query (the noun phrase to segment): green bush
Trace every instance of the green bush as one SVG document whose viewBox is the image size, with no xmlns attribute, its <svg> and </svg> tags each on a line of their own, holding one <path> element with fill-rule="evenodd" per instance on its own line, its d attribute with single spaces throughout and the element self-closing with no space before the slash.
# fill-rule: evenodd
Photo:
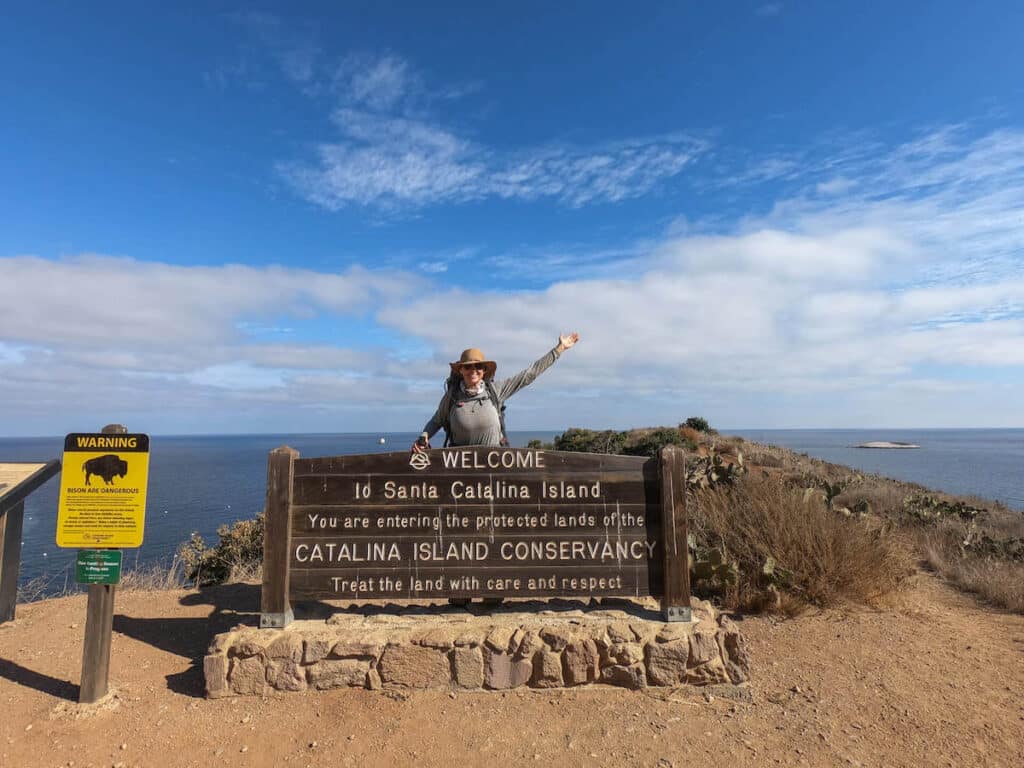
<svg viewBox="0 0 1024 768">
<path fill-rule="evenodd" d="M 196 586 L 206 586 L 228 582 L 248 580 L 257 577 L 262 567 L 265 516 L 262 511 L 255 519 L 237 521 L 230 526 L 221 524 L 217 532 L 219 540 L 213 547 L 208 547 L 201 536 L 194 532 L 188 541 L 180 546 L 178 555 L 185 567 L 185 578 Z"/>
<path fill-rule="evenodd" d="M 696 444 L 686 439 L 677 428 L 668 428 L 664 427 L 642 432 L 629 436 L 622 448 L 621 452 L 630 455 L 654 457 L 663 446 L 670 445 L 678 445 L 691 450 L 696 450 Z"/>
<path fill-rule="evenodd" d="M 710 427 L 706 419 L 699 417 L 688 417 L 682 426 L 691 428 L 701 432 L 709 432 Z"/>
<path fill-rule="evenodd" d="M 594 453 L 617 454 L 621 453 L 626 440 L 626 433 L 611 430 L 597 431 L 579 428 L 571 428 L 554 438 L 554 450 Z"/>
</svg>

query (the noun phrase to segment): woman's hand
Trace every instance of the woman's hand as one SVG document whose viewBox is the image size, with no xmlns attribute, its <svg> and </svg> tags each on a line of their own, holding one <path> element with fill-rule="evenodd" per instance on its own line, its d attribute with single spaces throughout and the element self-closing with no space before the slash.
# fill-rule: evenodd
<svg viewBox="0 0 1024 768">
<path fill-rule="evenodd" d="M 559 336 L 558 348 L 560 353 L 574 346 L 579 339 L 579 335 L 576 331 L 569 334 L 563 334 Z"/>
<path fill-rule="evenodd" d="M 428 438 L 422 436 L 414 442 L 411 449 L 413 453 L 422 453 L 430 449 L 429 438 Z"/>
</svg>

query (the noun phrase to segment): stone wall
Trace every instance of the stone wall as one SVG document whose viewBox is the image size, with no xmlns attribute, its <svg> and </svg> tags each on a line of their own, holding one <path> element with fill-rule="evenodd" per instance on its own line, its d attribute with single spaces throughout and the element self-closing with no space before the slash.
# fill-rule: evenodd
<svg viewBox="0 0 1024 768">
<path fill-rule="evenodd" d="M 343 687 L 388 688 L 441 688 L 502 690 L 524 686 L 547 689 L 600 683 L 634 689 L 650 686 L 744 684 L 750 669 L 738 626 L 704 601 L 692 599 L 693 621 L 686 623 L 664 623 L 634 604 L 611 610 L 606 604 L 567 610 L 523 610 L 523 604 L 513 604 L 483 614 L 443 607 L 431 608 L 416 606 L 375 612 L 366 610 L 338 613 L 325 620 L 295 621 L 285 630 L 238 628 L 215 638 L 203 663 L 208 696 L 253 695 Z"/>
</svg>

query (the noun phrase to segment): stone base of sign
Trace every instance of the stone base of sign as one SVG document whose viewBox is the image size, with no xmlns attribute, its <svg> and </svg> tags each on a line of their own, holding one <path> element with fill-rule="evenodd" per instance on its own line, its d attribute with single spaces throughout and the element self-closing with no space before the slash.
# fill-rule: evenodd
<svg viewBox="0 0 1024 768">
<path fill-rule="evenodd" d="M 334 614 L 325 620 L 297 620 L 284 630 L 243 627 L 216 636 L 203 663 L 207 694 L 211 697 L 255 695 L 345 687 L 427 689 L 505 690 L 524 686 L 543 689 L 600 684 L 639 689 L 651 686 L 743 686 L 749 677 L 749 660 L 738 626 L 707 602 L 693 598 L 691 622 L 664 623 L 653 610 L 639 603 L 605 600 L 552 611 L 547 603 L 513 603 L 487 611 L 475 605 L 466 610 L 449 606 L 364 607 Z"/>
</svg>

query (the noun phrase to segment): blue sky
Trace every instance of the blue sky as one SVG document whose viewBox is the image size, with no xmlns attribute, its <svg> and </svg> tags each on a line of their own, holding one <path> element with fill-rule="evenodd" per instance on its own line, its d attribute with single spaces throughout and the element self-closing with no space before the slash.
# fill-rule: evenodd
<svg viewBox="0 0 1024 768">
<path fill-rule="evenodd" d="M 511 374 L 548 350 L 560 331 L 579 330 L 581 344 L 509 405 L 509 428 L 623 427 L 675 423 L 698 413 L 720 427 L 835 427 L 1024 426 L 1024 47 L 1024 6 L 1014 2 L 946 3 L 585 3 L 299 3 L 254 5 L 52 3 L 8 9 L 0 33 L 0 91 L 6 119 L 0 121 L 0 435 L 60 434 L 116 421 L 153 433 L 418 430 L 437 403 L 446 366 L 466 346 L 480 346 Z"/>
</svg>

